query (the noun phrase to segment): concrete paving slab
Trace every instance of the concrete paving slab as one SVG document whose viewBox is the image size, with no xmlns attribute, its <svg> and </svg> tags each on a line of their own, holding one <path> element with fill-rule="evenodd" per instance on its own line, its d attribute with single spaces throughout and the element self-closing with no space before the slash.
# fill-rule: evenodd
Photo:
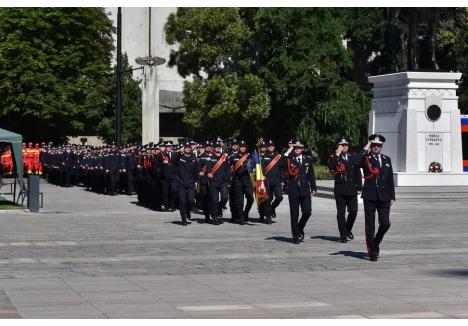
<svg viewBox="0 0 468 326">
<path fill-rule="evenodd" d="M 313 214 L 305 230 L 307 236 L 304 243 L 297 245 L 290 243 L 290 227 L 287 197 L 277 210 L 277 217 L 272 225 L 259 224 L 255 206 L 251 213 L 253 223 L 244 226 L 228 223 L 216 226 L 195 222 L 186 227 L 171 223 L 179 219 L 179 214 L 154 212 L 132 204 L 137 198 L 125 196 L 101 196 L 75 188 L 61 188 L 46 184 L 40 184 L 45 196 L 45 208 L 38 214 L 23 212 L 2 212 L 0 242 L 0 318 L 186 318 L 466 318 L 468 262 L 468 225 L 465 221 L 466 203 L 456 198 L 450 201 L 424 202 L 397 201 L 391 212 L 392 225 L 382 244 L 381 259 L 376 263 L 368 261 L 365 252 L 364 224 L 361 204 L 354 229 L 355 239 L 347 244 L 336 243 L 337 232 L 335 205 L 333 199 L 313 198 Z M 404 193 L 405 198 L 422 197 L 420 193 L 428 190 L 414 190 L 418 194 Z"/>
</svg>

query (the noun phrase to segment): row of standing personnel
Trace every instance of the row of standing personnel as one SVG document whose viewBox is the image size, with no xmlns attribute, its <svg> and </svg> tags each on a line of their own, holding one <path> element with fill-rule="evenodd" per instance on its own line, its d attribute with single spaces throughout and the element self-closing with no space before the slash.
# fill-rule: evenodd
<svg viewBox="0 0 468 326">
<path fill-rule="evenodd" d="M 254 163 L 244 141 L 233 141 L 229 150 L 225 150 L 223 142 L 219 140 L 215 142 L 206 142 L 200 147 L 194 141 L 175 146 L 169 142 L 148 145 L 138 148 L 131 146 L 118 149 L 114 145 L 104 148 L 78 148 L 68 147 L 49 149 L 41 153 L 41 162 L 45 165 L 46 176 L 51 182 L 66 186 L 82 182 L 89 190 L 113 195 L 120 190 L 130 195 L 135 189 L 140 204 L 154 209 L 174 211 L 178 207 L 183 225 L 187 225 L 191 219 L 192 208 L 196 205 L 203 212 L 206 222 L 220 223 L 224 207 L 229 203 L 232 221 L 244 224 L 249 220 L 249 213 L 254 202 L 254 187 L 249 176 Z M 364 201 L 366 242 L 370 260 L 376 261 L 380 251 L 380 244 L 390 226 L 389 213 L 395 198 L 392 167 L 390 158 L 380 153 L 385 139 L 382 135 L 371 135 L 365 148 L 357 154 L 351 154 L 348 149 L 348 141 L 343 137 L 338 140 L 335 154 L 330 156 L 328 167 L 335 176 L 334 190 L 337 210 L 337 222 L 341 243 L 355 238 L 352 231 L 358 210 L 357 197 L 361 193 Z M 291 230 L 294 243 L 298 244 L 305 240 L 304 230 L 312 212 L 312 198 L 317 190 L 312 158 L 304 153 L 304 144 L 299 141 L 289 143 L 287 149 L 278 154 L 272 141 L 260 144 L 262 169 L 268 198 L 258 206 L 261 220 L 270 223 L 272 218 L 276 217 L 276 209 L 282 200 L 283 189 L 287 190 L 290 212 Z M 375 234 L 375 219 L 377 211 L 379 220 L 379 228 Z M 361 169 L 364 174 L 364 185 L 361 176 Z M 344 216 L 348 208 L 348 217 Z"/>
</svg>

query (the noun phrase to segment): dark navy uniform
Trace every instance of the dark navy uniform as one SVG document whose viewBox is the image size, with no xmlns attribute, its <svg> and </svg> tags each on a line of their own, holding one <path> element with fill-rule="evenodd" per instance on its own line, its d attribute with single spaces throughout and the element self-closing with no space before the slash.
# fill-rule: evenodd
<svg viewBox="0 0 468 326">
<path fill-rule="evenodd" d="M 198 157 L 198 170 L 199 174 L 198 178 L 199 192 L 200 205 L 203 211 L 205 218 L 205 222 L 209 222 L 210 218 L 210 195 L 208 186 L 207 167 L 208 163 L 213 155 L 211 152 L 206 151 Z M 211 148 L 211 142 L 205 142 L 205 148 Z"/>
<path fill-rule="evenodd" d="M 179 153 L 174 155 L 173 162 L 174 172 L 178 180 L 178 189 L 179 209 L 183 225 L 187 225 L 187 219 L 190 219 L 190 211 L 194 204 L 195 194 L 195 184 L 198 173 L 198 169 L 196 157 L 192 154 L 181 154 Z M 188 143 L 184 146 L 190 148 L 190 144 Z"/>
<path fill-rule="evenodd" d="M 363 187 L 362 196 L 364 201 L 365 219 L 366 244 L 370 259 L 376 261 L 380 251 L 380 244 L 391 225 L 389 217 L 391 202 L 395 200 L 395 192 L 393 176 L 393 170 L 391 160 L 388 156 L 381 154 L 376 155 L 364 149 L 361 153 L 361 166 L 363 170 L 365 179 Z M 375 144 L 382 146 L 385 141 L 384 137 L 375 133 L 368 138 L 371 142 L 371 148 Z M 377 210 L 379 225 L 377 233 L 375 233 L 375 214 Z"/>
<path fill-rule="evenodd" d="M 219 219 L 222 215 L 222 209 L 226 204 L 228 200 L 228 183 L 230 179 L 231 175 L 230 167 L 228 159 L 226 154 L 214 154 L 207 160 L 206 171 L 208 177 L 208 186 L 210 194 L 210 201 L 211 207 L 210 211 L 211 215 L 215 222 L 215 224 L 219 224 Z M 224 156 L 223 163 L 219 167 L 213 174 L 213 168 L 214 168 L 219 160 Z M 210 174 L 212 174 L 212 178 L 208 176 Z M 219 144 L 215 145 L 219 147 Z"/>
<path fill-rule="evenodd" d="M 265 177 L 269 196 L 268 200 L 263 203 L 265 205 L 260 205 L 259 213 L 261 221 L 265 215 L 267 218 L 267 223 L 271 223 L 271 217 L 276 218 L 276 209 L 283 200 L 283 190 L 282 186 L 285 163 L 285 157 L 279 154 L 267 152 L 262 156 L 262 170 Z M 271 140 L 266 142 L 267 147 L 275 145 Z M 267 172 L 267 167 L 269 168 Z"/>
<path fill-rule="evenodd" d="M 355 155 L 347 152 L 346 153 L 334 154 L 329 157 L 328 166 L 329 170 L 334 174 L 334 192 L 337 210 L 337 221 L 341 242 L 347 242 L 347 238 L 353 239 L 352 229 L 355 222 L 358 210 L 358 205 L 357 196 L 358 192 L 362 191 L 362 181 L 360 169 L 361 161 L 359 155 Z M 337 145 L 343 145 L 347 146 L 349 142 L 344 138 L 340 138 Z M 348 209 L 348 217 L 345 216 L 346 208 Z"/>
<path fill-rule="evenodd" d="M 316 182 L 314 172 L 313 163 L 311 157 L 304 155 L 299 156 L 291 155 L 287 155 L 288 183 L 288 194 L 290 209 L 291 227 L 293 239 L 296 244 L 298 244 L 300 238 L 304 239 L 304 229 L 309 218 L 310 218 L 312 209 L 311 196 L 312 191 L 316 192 Z M 294 147 L 298 147 L 302 148 L 305 146 L 299 141 L 294 144 Z M 301 208 L 302 214 L 299 221 L 299 207 Z"/>
<path fill-rule="evenodd" d="M 250 179 L 249 167 L 252 163 L 249 157 L 249 153 L 245 152 L 244 153 L 238 152 L 230 157 L 230 162 L 232 173 L 231 187 L 233 194 L 233 198 L 232 203 L 233 207 L 234 219 L 239 219 L 240 224 L 243 224 L 249 220 L 249 213 L 254 202 L 253 189 Z M 240 141 L 240 146 L 245 146 L 245 141 Z M 244 157 L 248 157 L 243 162 L 237 163 Z M 246 199 L 246 203 L 244 208 L 244 195 Z"/>
<path fill-rule="evenodd" d="M 112 196 L 116 195 L 116 188 L 118 184 L 119 180 L 119 170 L 121 170 L 121 157 L 119 152 L 115 149 L 111 150 L 105 158 L 104 164 L 104 168 L 106 172 L 107 176 L 108 194 Z"/>
</svg>

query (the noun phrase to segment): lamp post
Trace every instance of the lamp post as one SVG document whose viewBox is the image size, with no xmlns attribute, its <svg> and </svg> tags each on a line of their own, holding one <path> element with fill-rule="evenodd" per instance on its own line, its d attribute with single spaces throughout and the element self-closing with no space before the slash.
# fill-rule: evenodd
<svg viewBox="0 0 468 326">
<path fill-rule="evenodd" d="M 117 70 L 116 75 L 117 73 L 116 80 L 116 121 L 115 138 L 115 142 L 118 147 L 121 146 L 121 120 L 122 104 L 121 83 L 122 73 L 121 50 L 121 42 L 122 22 L 122 18 L 121 7 L 118 7 L 117 22 Z"/>
</svg>

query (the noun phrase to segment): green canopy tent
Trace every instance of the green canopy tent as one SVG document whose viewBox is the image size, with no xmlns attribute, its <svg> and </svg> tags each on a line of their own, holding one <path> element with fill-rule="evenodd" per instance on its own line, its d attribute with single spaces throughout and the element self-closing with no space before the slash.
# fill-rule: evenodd
<svg viewBox="0 0 468 326">
<path fill-rule="evenodd" d="M 22 200 L 21 204 L 23 203 L 25 194 L 25 186 L 23 178 L 22 145 L 22 135 L 14 133 L 4 129 L 0 128 L 0 143 L 11 143 L 15 166 L 16 166 L 15 181 L 15 191 L 13 195 L 14 197 L 14 201 L 18 204 L 20 197 Z M 16 185 L 17 181 L 20 187 L 20 189 L 17 199 L 16 196 Z"/>
</svg>

